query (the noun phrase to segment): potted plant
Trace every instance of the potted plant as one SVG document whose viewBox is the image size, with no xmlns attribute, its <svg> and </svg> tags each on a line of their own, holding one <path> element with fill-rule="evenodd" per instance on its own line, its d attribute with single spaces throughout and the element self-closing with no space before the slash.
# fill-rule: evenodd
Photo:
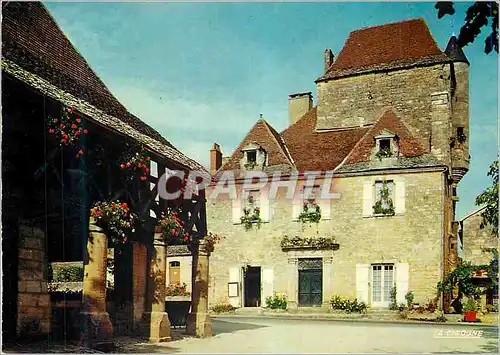
<svg viewBox="0 0 500 355">
<path fill-rule="evenodd" d="M 464 304 L 463 302 L 464 320 L 466 322 L 476 322 L 476 312 L 478 308 L 478 304 L 477 303 L 473 298 L 469 298 Z"/>
</svg>

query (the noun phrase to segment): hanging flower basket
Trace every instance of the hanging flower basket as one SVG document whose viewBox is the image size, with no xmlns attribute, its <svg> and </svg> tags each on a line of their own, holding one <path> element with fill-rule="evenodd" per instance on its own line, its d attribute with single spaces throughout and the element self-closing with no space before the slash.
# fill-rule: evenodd
<svg viewBox="0 0 500 355">
<path fill-rule="evenodd" d="M 320 208 L 315 201 L 311 201 L 313 202 L 305 202 L 303 205 L 303 211 L 299 214 L 298 218 L 301 223 L 319 223 L 321 219 L 321 210 Z"/>
<path fill-rule="evenodd" d="M 184 223 L 179 217 L 179 211 L 171 209 L 166 212 L 162 213 L 160 217 L 157 222 L 157 226 L 156 230 L 162 233 L 164 242 L 167 244 L 186 244 L 189 240 L 189 236 L 184 233 Z"/>
<path fill-rule="evenodd" d="M 135 176 L 139 176 L 141 181 L 146 181 L 150 170 L 149 166 L 151 158 L 146 150 L 141 146 L 138 152 L 131 152 L 124 155 L 120 161 L 120 167 L 132 180 Z"/>
<path fill-rule="evenodd" d="M 97 225 L 103 228 L 108 237 L 109 243 L 115 246 L 125 244 L 130 237 L 135 231 L 134 226 L 136 219 L 126 203 L 117 201 L 115 202 L 99 201 L 94 204 L 90 211 L 91 215 L 96 221 Z"/>
<path fill-rule="evenodd" d="M 246 231 L 252 230 L 253 224 L 256 224 L 258 229 L 260 228 L 262 221 L 260 217 L 260 210 L 259 206 L 254 208 L 244 208 L 243 211 L 244 215 L 240 218 L 241 223 L 243 224 Z"/>
<path fill-rule="evenodd" d="M 47 125 L 48 133 L 56 138 L 60 145 L 61 146 L 71 146 L 77 151 L 76 156 L 78 158 L 85 154 L 80 140 L 83 135 L 87 135 L 88 131 L 83 127 L 82 118 L 78 115 L 73 107 L 68 107 L 62 111 L 61 117 L 47 117 Z"/>
</svg>

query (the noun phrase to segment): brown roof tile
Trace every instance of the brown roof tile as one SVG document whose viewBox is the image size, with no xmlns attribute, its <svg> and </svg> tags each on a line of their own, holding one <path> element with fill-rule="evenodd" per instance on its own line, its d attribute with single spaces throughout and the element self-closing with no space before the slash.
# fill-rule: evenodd
<svg viewBox="0 0 500 355">
<path fill-rule="evenodd" d="M 255 143 L 261 146 L 268 153 L 268 166 L 279 166 L 284 165 L 290 167 L 293 165 L 282 140 L 278 133 L 263 119 L 259 119 L 255 125 L 251 129 L 233 153 L 230 159 L 221 167 L 220 171 L 229 170 L 240 170 L 240 164 L 239 162 L 243 157 L 242 149 L 248 144 Z"/>
<path fill-rule="evenodd" d="M 358 128 L 346 130 L 323 132 L 316 132 L 315 128 L 317 117 L 317 109 L 313 108 L 294 124 L 282 132 L 281 134 L 299 172 L 312 171 L 324 171 L 331 170 L 338 166 L 368 130 L 367 128 Z"/>
<path fill-rule="evenodd" d="M 415 157 L 425 155 L 425 150 L 418 139 L 411 135 L 410 131 L 406 127 L 397 117 L 392 108 L 388 108 L 384 110 L 379 119 L 375 124 L 356 145 L 345 161 L 345 164 L 353 164 L 370 160 L 372 150 L 375 146 L 375 137 L 383 130 L 389 131 L 397 135 L 398 139 L 397 144 L 399 148 L 400 155 L 404 157 Z"/>
<path fill-rule="evenodd" d="M 67 38 L 41 2 L 9 2 L 2 4 L 2 53 L 4 57 L 11 60 L 20 66 L 79 98 L 84 100 L 108 114 L 116 117 L 142 133 L 154 139 L 175 149 L 171 144 L 154 129 L 129 112 L 113 95 Z"/>
<path fill-rule="evenodd" d="M 324 76 L 316 80 L 321 81 L 376 70 L 382 70 L 399 68 L 422 64 L 428 64 L 451 61 L 448 57 L 440 50 L 423 19 L 413 19 L 405 21 L 360 29 L 350 33 L 348 38 L 340 52 Z"/>
</svg>

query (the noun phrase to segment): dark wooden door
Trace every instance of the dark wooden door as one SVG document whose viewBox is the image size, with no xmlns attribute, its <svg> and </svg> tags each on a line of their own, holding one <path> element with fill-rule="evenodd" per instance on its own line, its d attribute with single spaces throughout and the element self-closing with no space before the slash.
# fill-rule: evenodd
<svg viewBox="0 0 500 355">
<path fill-rule="evenodd" d="M 322 305 L 322 270 L 316 270 L 299 270 L 299 306 L 305 306 Z"/>
<path fill-rule="evenodd" d="M 261 267 L 249 267 L 244 273 L 244 288 L 245 292 L 244 307 L 261 307 Z"/>
</svg>

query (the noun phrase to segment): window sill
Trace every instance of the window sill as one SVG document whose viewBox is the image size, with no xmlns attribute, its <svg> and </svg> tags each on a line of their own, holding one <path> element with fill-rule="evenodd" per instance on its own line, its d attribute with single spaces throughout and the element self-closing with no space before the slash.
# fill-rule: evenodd
<svg viewBox="0 0 500 355">
<path fill-rule="evenodd" d="M 364 216 L 364 218 L 380 218 L 395 217 L 404 215 L 404 213 L 396 213 L 394 214 L 375 214 L 367 216 Z"/>
<path fill-rule="evenodd" d="M 241 225 L 244 223 L 238 222 L 233 222 L 233 225 Z M 268 223 L 271 221 L 266 221 L 263 220 L 260 222 L 261 224 Z M 254 224 L 258 224 L 258 221 L 253 221 L 250 223 Z"/>
</svg>

